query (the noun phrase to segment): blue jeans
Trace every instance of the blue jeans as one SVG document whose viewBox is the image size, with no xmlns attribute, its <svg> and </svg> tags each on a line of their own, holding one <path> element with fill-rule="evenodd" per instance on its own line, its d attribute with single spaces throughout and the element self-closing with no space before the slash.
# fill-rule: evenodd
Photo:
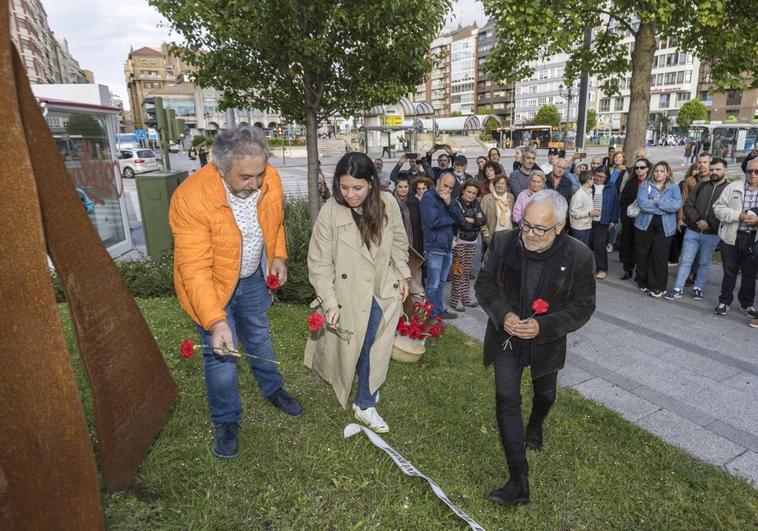
<svg viewBox="0 0 758 531">
<path fill-rule="evenodd" d="M 697 273 L 694 288 L 702 289 L 708 279 L 708 275 L 712 264 L 712 259 L 715 249 L 719 242 L 719 238 L 718 234 L 704 234 L 687 228 L 684 235 L 680 257 L 680 263 L 674 285 L 675 289 L 682 290 L 689 275 L 696 257 L 699 257 Z"/>
<path fill-rule="evenodd" d="M 269 360 L 275 359 L 269 327 L 269 321 L 267 313 L 272 301 L 260 267 L 252 276 L 239 280 L 232 297 L 226 308 L 227 322 L 232 332 L 235 346 L 241 341 L 247 353 Z M 230 356 L 217 356 L 210 351 L 211 333 L 198 326 L 203 346 L 205 380 L 208 400 L 214 425 L 241 421 L 242 409 L 238 389 L 237 358 Z M 259 359 L 243 356 L 247 361 L 263 396 L 267 398 L 282 388 L 283 382 L 277 364 Z"/>
<path fill-rule="evenodd" d="M 443 253 L 438 251 L 426 251 L 425 254 L 427 273 L 425 289 L 425 293 L 433 307 L 431 316 L 435 317 L 444 311 L 443 298 L 444 285 L 447 280 L 452 262 L 452 252 Z"/>
<path fill-rule="evenodd" d="M 370 392 L 369 380 L 370 372 L 370 351 L 374 343 L 376 336 L 383 314 L 381 308 L 373 297 L 366 333 L 356 368 L 357 378 L 357 382 L 354 403 L 362 409 L 376 406 L 376 401 L 379 390 L 372 394 Z"/>
<path fill-rule="evenodd" d="M 590 239 L 591 229 L 582 229 L 584 230 L 571 229 L 571 235 L 576 239 L 580 241 L 589 247 Z"/>
<path fill-rule="evenodd" d="M 608 237 L 608 244 L 613 245 L 615 245 L 615 243 L 619 233 L 619 223 L 617 222 L 614 226 L 614 227 L 609 230 Z"/>
</svg>

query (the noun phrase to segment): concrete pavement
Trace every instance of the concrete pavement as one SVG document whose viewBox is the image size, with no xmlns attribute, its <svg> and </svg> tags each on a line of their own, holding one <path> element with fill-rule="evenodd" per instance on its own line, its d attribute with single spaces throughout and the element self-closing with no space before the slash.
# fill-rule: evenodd
<svg viewBox="0 0 758 531">
<path fill-rule="evenodd" d="M 559 374 L 559 384 L 613 409 L 626 419 L 702 460 L 746 478 L 758 489 L 758 331 L 747 326 L 749 318 L 740 311 L 736 300 L 727 316 L 714 315 L 722 274 L 721 263 L 715 263 L 704 291 L 704 301 L 693 301 L 687 288 L 684 298 L 671 302 L 642 294 L 631 281 L 620 281 L 621 267 L 614 252 L 610 258 L 610 270 L 607 279 L 597 282 L 597 309 L 590 322 L 576 333 L 569 335 L 566 367 Z M 459 318 L 449 323 L 478 341 L 483 341 L 487 318 L 481 308 L 466 308 Z M 671 286 L 677 268 L 669 268 Z"/>
</svg>

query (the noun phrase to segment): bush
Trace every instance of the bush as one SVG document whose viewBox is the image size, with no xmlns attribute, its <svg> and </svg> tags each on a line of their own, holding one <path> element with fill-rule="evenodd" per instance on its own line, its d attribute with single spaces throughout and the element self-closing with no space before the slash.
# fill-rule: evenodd
<svg viewBox="0 0 758 531">
<path fill-rule="evenodd" d="M 285 201 L 285 221 L 289 258 L 287 262 L 288 268 L 288 281 L 277 293 L 278 299 L 285 302 L 300 303 L 309 303 L 315 298 L 315 294 L 308 281 L 307 260 L 308 247 L 311 231 L 307 199 L 299 198 Z M 119 274 L 135 298 L 147 298 L 175 296 L 173 277 L 173 253 L 167 253 L 159 257 L 136 261 L 115 261 Z M 51 269 L 51 276 L 57 302 L 65 302 L 65 295 L 61 282 L 55 271 Z"/>
<path fill-rule="evenodd" d="M 205 142 L 206 138 L 205 136 L 201 135 L 194 135 L 192 139 L 192 146 L 196 147 Z"/>
<path fill-rule="evenodd" d="M 309 304 L 315 297 L 315 293 L 308 280 L 307 259 L 308 248 L 311 232 L 308 202 L 307 198 L 292 198 L 285 201 L 285 227 L 287 236 L 288 258 L 287 262 L 288 268 L 288 281 L 279 291 L 277 295 L 280 300 L 288 302 Z"/>
</svg>

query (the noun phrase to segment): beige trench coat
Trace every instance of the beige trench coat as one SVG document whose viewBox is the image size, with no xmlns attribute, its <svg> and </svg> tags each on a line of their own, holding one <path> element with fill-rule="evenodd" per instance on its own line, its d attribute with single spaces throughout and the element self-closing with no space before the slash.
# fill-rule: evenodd
<svg viewBox="0 0 758 531">
<path fill-rule="evenodd" d="M 408 263 L 408 241 L 399 207 L 394 197 L 384 191 L 382 198 L 385 204 L 388 221 L 383 231 L 381 245 L 368 248 L 364 245 L 350 209 L 337 203 L 333 198 L 327 201 L 320 211 L 310 239 L 308 258 L 309 280 L 323 304 L 323 312 L 338 304 L 340 308 L 339 327 L 353 332 L 349 342 L 339 339 L 336 334 L 325 329 L 311 333 L 305 348 L 304 364 L 315 371 L 332 386 L 343 408 L 347 407 L 358 360 L 366 331 L 373 296 L 381 307 L 383 315 L 370 354 L 370 368 L 369 387 L 372 394 L 385 382 L 397 324 L 402 311 L 402 300 L 398 280 L 410 278 Z"/>
</svg>

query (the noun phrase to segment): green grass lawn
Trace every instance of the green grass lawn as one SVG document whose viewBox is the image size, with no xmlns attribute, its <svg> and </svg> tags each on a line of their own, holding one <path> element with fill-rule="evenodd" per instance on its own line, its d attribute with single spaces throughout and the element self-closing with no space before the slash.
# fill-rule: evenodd
<svg viewBox="0 0 758 531">
<path fill-rule="evenodd" d="M 102 496 L 109 529 L 395 529 L 414 530 L 463 528 L 463 524 L 432 493 L 424 480 L 404 476 L 384 453 L 370 444 L 363 434 L 344 441 L 342 431 L 353 420 L 351 411 L 342 410 L 329 386 L 301 364 L 306 333 L 306 307 L 278 304 L 271 310 L 273 340 L 288 389 L 305 405 L 305 415 L 298 420 L 287 417 L 261 399 L 250 370 L 241 371 L 241 392 L 245 416 L 240 433 L 240 455 L 233 461 L 221 462 L 210 455 L 211 428 L 205 396 L 201 359 L 180 360 L 177 348 L 184 337 L 198 341 L 193 326 L 172 298 L 139 301 L 180 390 L 170 416 L 138 474 L 139 487 L 149 494 L 148 498 L 124 494 Z M 493 371 L 481 368 L 481 346 L 450 327 L 443 338 L 432 344 L 419 364 L 392 363 L 378 408 L 392 429 L 383 438 L 418 468 L 433 478 L 452 500 L 487 529 L 593 530 L 600 529 L 754 529 L 758 524 L 758 495 L 747 483 L 699 461 L 623 420 L 620 416 L 567 390 L 559 390 L 558 400 L 546 424 L 545 451 L 530 455 L 532 504 L 512 511 L 485 500 L 485 493 L 506 481 L 506 467 L 495 421 Z M 91 404 L 79 361 L 74 357 L 88 419 L 92 423 Z M 70 346 L 74 350 L 70 322 L 62 304 L 62 312 Z M 524 379 L 524 409 L 529 411 L 529 380 Z"/>
</svg>

